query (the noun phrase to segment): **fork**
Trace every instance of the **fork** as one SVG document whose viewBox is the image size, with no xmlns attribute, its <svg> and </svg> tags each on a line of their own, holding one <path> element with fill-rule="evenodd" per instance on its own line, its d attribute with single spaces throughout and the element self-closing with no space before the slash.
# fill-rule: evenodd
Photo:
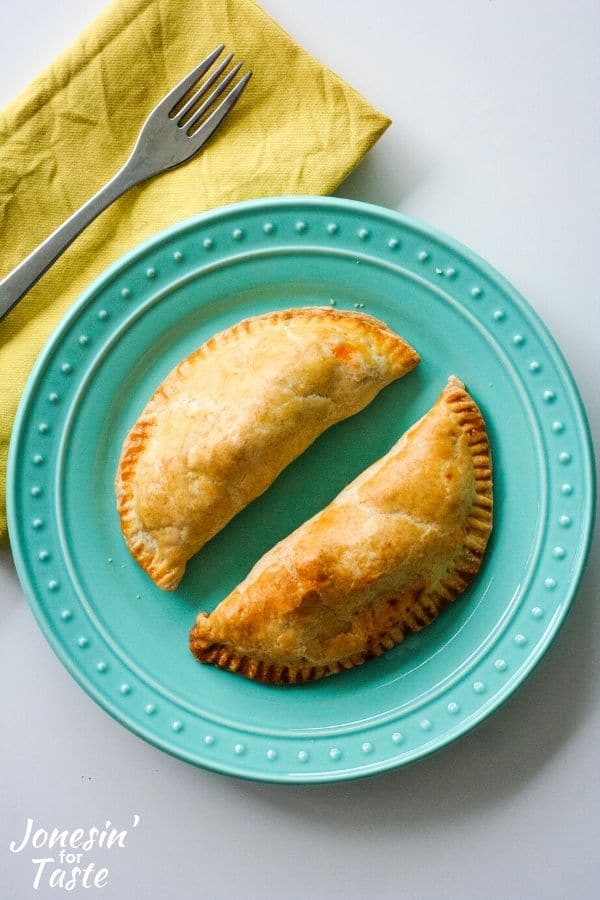
<svg viewBox="0 0 600 900">
<path fill-rule="evenodd" d="M 154 107 L 142 127 L 130 156 L 115 176 L 24 259 L 13 271 L 0 281 L 0 320 L 26 294 L 63 252 L 90 223 L 115 200 L 132 187 L 193 157 L 205 144 L 241 96 L 252 74 L 248 71 L 214 108 L 217 101 L 239 72 L 243 64 L 239 63 L 219 80 L 233 59 L 233 53 L 223 59 L 187 100 L 187 95 L 201 78 L 207 74 L 225 48 L 221 44 L 201 62 Z"/>
</svg>

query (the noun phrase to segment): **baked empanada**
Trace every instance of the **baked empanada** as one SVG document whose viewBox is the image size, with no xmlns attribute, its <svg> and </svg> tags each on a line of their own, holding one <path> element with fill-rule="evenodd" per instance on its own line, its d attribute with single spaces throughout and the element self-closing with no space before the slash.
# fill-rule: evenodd
<svg viewBox="0 0 600 900">
<path fill-rule="evenodd" d="M 269 683 L 297 683 L 317 679 L 360 664 L 394 646 L 409 632 L 418 631 L 464 590 L 478 571 L 492 525 L 492 491 L 490 451 L 482 414 L 459 380 L 452 376 L 433 408 L 384 456 L 349 484 L 332 503 L 265 554 L 246 578 L 211 614 L 200 613 L 190 635 L 190 648 L 199 660 Z"/>
<path fill-rule="evenodd" d="M 244 321 L 218 334 L 180 363 L 160 385 L 124 442 L 116 479 L 116 490 L 121 527 L 131 554 L 157 585 L 165 590 L 174 590 L 182 578 L 187 561 L 235 515 L 269 487 L 282 470 L 330 426 L 362 410 L 382 388 L 411 370 L 420 361 L 417 352 L 383 323 L 364 314 L 314 307 L 278 311 Z"/>
</svg>

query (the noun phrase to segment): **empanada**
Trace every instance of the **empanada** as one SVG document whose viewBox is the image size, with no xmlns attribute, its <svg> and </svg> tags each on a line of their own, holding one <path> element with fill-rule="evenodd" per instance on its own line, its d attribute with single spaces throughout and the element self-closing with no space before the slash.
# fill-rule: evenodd
<svg viewBox="0 0 600 900">
<path fill-rule="evenodd" d="M 190 635 L 190 648 L 199 660 L 268 683 L 295 683 L 318 679 L 360 664 L 394 646 L 409 632 L 417 631 L 437 617 L 438 612 L 466 588 L 479 569 L 492 525 L 492 491 L 490 451 L 482 414 L 459 380 L 452 376 L 433 408 L 384 456 L 348 485 L 332 503 L 265 554 L 246 578 L 211 614 L 200 613 Z"/>
<path fill-rule="evenodd" d="M 163 381 L 126 438 L 118 467 L 116 490 L 121 527 L 131 554 L 157 585 L 165 590 L 174 590 L 182 578 L 187 561 L 235 515 L 269 487 L 281 471 L 330 426 L 362 410 L 384 386 L 410 371 L 420 359 L 415 351 L 382 322 L 364 314 L 314 307 L 275 312 L 245 320 L 214 337 L 184 360 Z"/>
</svg>

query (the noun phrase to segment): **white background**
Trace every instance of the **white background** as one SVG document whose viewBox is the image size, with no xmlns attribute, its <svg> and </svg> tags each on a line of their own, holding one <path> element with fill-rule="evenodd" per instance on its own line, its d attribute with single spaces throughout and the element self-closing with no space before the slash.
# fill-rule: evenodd
<svg viewBox="0 0 600 900">
<path fill-rule="evenodd" d="M 5 898 L 59 896 L 60 891 L 31 892 L 31 854 L 8 854 L 8 840 L 20 837 L 28 815 L 44 826 L 84 827 L 107 820 L 128 828 L 135 813 L 142 817 L 125 850 L 110 853 L 111 880 L 100 896 L 112 898 L 284 898 L 383 898 L 592 900 L 600 895 L 599 860 L 600 630 L 598 542 L 574 607 L 553 648 L 515 698 L 476 731 L 438 755 L 407 770 L 362 782 L 322 787 L 284 787 L 246 783 L 198 770 L 151 748 L 112 720 L 83 693 L 54 657 L 37 628 L 20 589 L 7 551 L 0 555 L 0 661 L 2 756 L 0 763 L 0 895 Z M 339 193 L 373 201 L 429 221 L 474 248 L 508 276 L 540 313 L 560 343 L 578 381 L 598 444 L 600 176 L 598 6 L 594 0 L 461 0 L 411 3 L 400 0 L 264 0 L 264 7 L 305 46 L 394 118 L 394 125 Z M 21 0 L 0 5 L 0 104 L 7 102 L 103 8 L 103 0 Z"/>
</svg>

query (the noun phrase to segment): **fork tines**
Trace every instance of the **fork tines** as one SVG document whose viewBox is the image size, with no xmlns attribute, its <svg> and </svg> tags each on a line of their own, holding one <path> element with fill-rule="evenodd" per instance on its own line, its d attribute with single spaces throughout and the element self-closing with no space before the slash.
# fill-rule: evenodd
<svg viewBox="0 0 600 900">
<path fill-rule="evenodd" d="M 222 43 L 200 63 L 165 97 L 163 102 L 170 102 L 169 117 L 174 119 L 179 127 L 191 136 L 199 132 L 198 126 L 202 119 L 237 76 L 243 66 L 241 62 L 234 66 L 219 80 L 233 60 L 234 54 L 230 52 L 189 97 L 190 91 L 211 68 L 226 47 Z M 204 124 L 214 123 L 214 128 L 237 101 L 251 77 L 252 73 L 248 71 L 224 98 Z M 208 93 L 215 83 L 216 87 Z"/>
</svg>

